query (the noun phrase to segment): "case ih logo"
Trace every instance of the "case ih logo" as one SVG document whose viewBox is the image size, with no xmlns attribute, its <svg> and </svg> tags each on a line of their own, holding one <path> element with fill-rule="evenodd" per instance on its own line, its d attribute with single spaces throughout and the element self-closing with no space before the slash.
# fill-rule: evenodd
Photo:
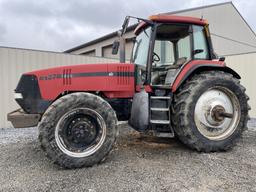
<svg viewBox="0 0 256 192">
<path fill-rule="evenodd" d="M 63 78 L 63 75 L 61 74 L 50 74 L 46 76 L 41 76 L 40 75 L 39 80 L 52 80 L 60 78 Z"/>
</svg>

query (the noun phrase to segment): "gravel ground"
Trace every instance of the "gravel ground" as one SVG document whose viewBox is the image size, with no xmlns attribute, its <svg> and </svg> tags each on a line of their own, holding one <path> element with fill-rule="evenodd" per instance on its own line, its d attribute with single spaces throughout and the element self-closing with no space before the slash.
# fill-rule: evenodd
<svg viewBox="0 0 256 192">
<path fill-rule="evenodd" d="M 119 125 L 120 133 L 116 147 L 104 163 L 92 167 L 72 170 L 66 170 L 62 169 L 48 161 L 41 149 L 37 140 L 37 128 L 23 129 L 0 129 L 0 148 L 1 152 L 0 161 L 0 191 L 86 191 L 90 192 L 103 191 L 193 191 L 256 191 L 256 129 L 250 128 L 246 132 L 236 148 L 228 152 L 222 153 L 209 153 L 211 154 L 200 153 L 190 150 L 174 139 L 168 139 L 147 137 L 143 137 L 133 131 L 125 124 Z M 248 126 L 252 127 L 256 124 L 252 123 Z"/>
</svg>

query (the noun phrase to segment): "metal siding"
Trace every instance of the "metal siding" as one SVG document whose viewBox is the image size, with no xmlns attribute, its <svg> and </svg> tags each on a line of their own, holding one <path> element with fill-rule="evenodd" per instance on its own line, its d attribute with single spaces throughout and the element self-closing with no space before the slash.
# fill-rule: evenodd
<svg viewBox="0 0 256 192">
<path fill-rule="evenodd" d="M 119 51 L 118 54 L 114 55 L 112 55 L 112 45 L 113 44 L 102 47 L 102 56 L 105 57 L 110 58 L 114 58 L 119 59 Z"/>
<path fill-rule="evenodd" d="M 118 60 L 96 57 L 92 57 L 75 55 L 58 53 L 46 52 L 41 51 L 27 50 L 11 48 L 0 48 L 0 79 L 1 83 L 0 106 L 0 128 L 5 127 L 11 127 L 11 123 L 7 122 L 6 114 L 20 107 L 16 103 L 13 97 L 13 91 L 16 87 L 22 73 L 27 72 L 34 70 L 42 69 L 56 66 L 76 64 L 97 63 L 109 63 L 118 62 Z"/>
<path fill-rule="evenodd" d="M 238 55 L 226 57 L 226 61 L 227 65 L 233 69 L 240 74 L 241 78 L 241 84 L 246 88 L 246 92 L 249 97 L 250 97 L 249 104 L 251 107 L 250 116 L 255 118 L 256 116 L 256 91 L 255 87 L 256 81 L 255 77 L 256 65 L 256 53 L 251 53 L 253 54 L 248 54 Z"/>
<path fill-rule="evenodd" d="M 243 53 L 249 52 L 256 51 L 256 36 L 250 29 L 241 17 L 240 15 L 231 3 L 222 5 L 209 7 L 202 9 L 181 12 L 176 15 L 189 16 L 198 17 L 200 18 L 203 13 L 203 17 L 209 21 L 211 34 L 212 34 L 213 45 L 215 50 L 217 54 L 222 55 L 238 54 Z M 253 47 L 232 41 L 216 36 L 214 34 L 224 37 L 237 41 L 249 44 L 255 46 Z"/>
<path fill-rule="evenodd" d="M 126 48 L 126 54 L 125 52 L 126 56 L 126 59 L 129 63 L 132 55 L 132 51 L 134 44 L 134 42 L 132 41 L 126 41 L 125 50 Z"/>
</svg>

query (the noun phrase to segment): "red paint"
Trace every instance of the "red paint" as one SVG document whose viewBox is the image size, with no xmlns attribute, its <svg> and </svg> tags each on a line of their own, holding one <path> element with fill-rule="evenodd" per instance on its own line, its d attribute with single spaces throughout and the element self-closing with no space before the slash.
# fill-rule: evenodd
<svg viewBox="0 0 256 192">
<path fill-rule="evenodd" d="M 187 23 L 192 24 L 201 25 L 203 26 L 208 24 L 207 20 L 202 19 L 193 17 L 184 16 L 168 15 L 153 15 L 149 17 L 149 19 L 156 22 L 169 23 Z"/>
<path fill-rule="evenodd" d="M 139 23 L 135 29 L 134 32 L 135 35 L 139 35 L 138 34 L 141 30 L 142 29 L 146 26 L 147 26 L 147 23 L 143 21 Z"/>
<path fill-rule="evenodd" d="M 218 61 L 204 60 L 195 60 L 193 61 L 192 61 L 186 64 L 179 73 L 174 82 L 171 89 L 172 89 L 172 92 L 175 92 L 177 89 L 180 83 L 189 71 L 193 69 L 195 67 L 197 67 L 197 65 L 206 65 L 204 66 L 211 65 L 215 65 L 219 67 L 225 67 L 225 62 Z"/>
<path fill-rule="evenodd" d="M 140 92 L 142 89 L 142 85 L 136 85 L 135 91 L 138 92 Z"/>
<path fill-rule="evenodd" d="M 152 93 L 153 91 L 151 86 L 149 85 L 145 85 L 144 88 L 147 93 Z"/>
<path fill-rule="evenodd" d="M 153 15 L 149 17 L 149 20 L 159 23 L 185 23 L 190 24 L 201 25 L 203 26 L 208 25 L 208 21 L 203 19 L 192 17 L 185 16 L 167 15 Z M 134 31 L 135 34 L 138 34 L 143 27 L 147 26 L 147 23 L 142 21 L 136 28 Z"/>
<path fill-rule="evenodd" d="M 149 85 L 144 85 L 146 86 L 140 85 L 136 85 L 136 89 L 135 87 L 136 92 L 139 92 L 143 90 L 143 89 L 148 93 L 152 93 L 153 91 L 151 86 Z"/>
<path fill-rule="evenodd" d="M 135 91 L 134 88 L 134 76 L 127 77 L 111 76 L 111 73 L 112 72 L 127 72 L 134 73 L 134 64 L 114 63 L 116 64 L 110 63 L 112 64 L 91 64 L 73 65 L 61 67 L 52 68 L 43 70 L 35 71 L 27 73 L 36 75 L 38 79 L 42 98 L 46 100 L 53 100 L 57 98 L 60 94 L 66 91 L 98 91 L 102 92 L 106 97 L 113 98 L 129 98 L 133 97 Z M 50 80 L 40 80 L 40 77 L 44 76 L 48 76 L 50 74 L 63 74 L 63 70 L 71 70 L 71 74 L 82 73 L 89 73 L 106 72 L 110 73 L 110 75 L 106 76 L 97 76 L 75 77 L 71 78 L 70 84 L 63 84 L 63 78 L 57 78 Z"/>
<path fill-rule="evenodd" d="M 134 75 L 135 68 L 134 64 L 114 63 L 108 64 L 91 64 L 73 65 L 61 67 L 57 67 L 48 69 L 35 71 L 27 73 L 36 75 L 38 79 L 42 98 L 46 100 L 54 100 L 62 93 L 67 91 L 74 92 L 82 91 L 95 92 L 99 91 L 109 98 L 133 98 L 135 91 L 141 91 L 141 85 L 135 85 L 135 80 L 134 76 L 121 75 L 129 73 Z M 185 77 L 188 72 L 198 65 L 215 65 L 219 67 L 225 67 L 225 63 L 220 61 L 200 60 L 196 60 L 190 62 L 185 65 L 179 73 L 174 82 L 171 88 L 172 92 L 176 91 L 180 83 Z M 92 74 L 102 72 L 106 74 L 105 76 L 91 76 L 73 77 L 67 81 L 63 81 L 63 78 L 55 78 L 50 80 L 40 79 L 40 77 L 44 77 L 50 74 L 57 74 L 61 75 L 67 71 L 72 74 L 86 73 L 90 73 Z M 147 84 L 144 88 L 146 92 L 152 92 L 152 88 Z M 119 75 L 112 75 L 111 71 L 112 72 L 119 72 Z"/>
</svg>

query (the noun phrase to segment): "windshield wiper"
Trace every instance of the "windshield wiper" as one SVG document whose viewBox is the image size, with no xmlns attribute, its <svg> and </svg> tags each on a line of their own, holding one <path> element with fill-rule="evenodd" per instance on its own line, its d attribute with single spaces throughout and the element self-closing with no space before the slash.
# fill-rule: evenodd
<svg viewBox="0 0 256 192">
<path fill-rule="evenodd" d="M 144 28 L 143 31 L 148 38 L 149 38 L 149 36 L 145 30 Z"/>
<path fill-rule="evenodd" d="M 136 40 L 137 45 L 136 48 L 134 55 L 133 61 L 135 61 L 137 57 L 140 44 L 141 44 L 142 40 L 141 39 L 138 41 Z"/>
</svg>

